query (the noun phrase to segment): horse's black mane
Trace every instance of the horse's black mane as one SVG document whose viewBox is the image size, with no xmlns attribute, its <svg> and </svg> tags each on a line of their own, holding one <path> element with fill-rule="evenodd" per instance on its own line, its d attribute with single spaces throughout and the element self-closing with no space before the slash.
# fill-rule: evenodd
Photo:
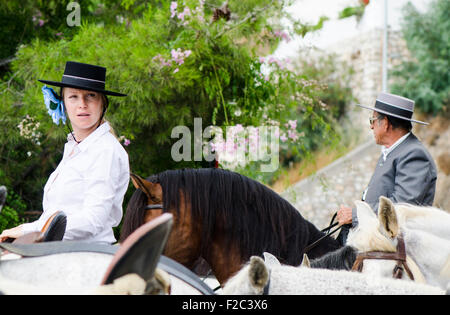
<svg viewBox="0 0 450 315">
<path fill-rule="evenodd" d="M 321 257 L 313 260 L 310 262 L 312 268 L 318 268 L 336 270 L 350 270 L 355 262 L 357 254 L 357 250 L 350 246 L 345 246 L 337 250 L 329 253 L 328 253 Z"/>
<path fill-rule="evenodd" d="M 300 213 L 288 202 L 269 188 L 256 181 L 237 173 L 220 169 L 209 168 L 205 169 L 193 169 L 169 170 L 153 176 L 146 179 L 158 183 L 162 186 L 164 199 L 163 203 L 164 211 L 180 208 L 180 192 L 184 192 L 184 198 L 186 202 L 191 204 L 192 214 L 194 222 L 198 222 L 202 229 L 203 250 L 207 250 L 208 241 L 219 235 L 226 238 L 228 245 L 237 246 L 248 259 L 253 255 L 260 255 L 264 252 L 270 252 L 284 263 L 293 265 L 297 265 L 301 262 L 304 248 L 323 235 L 313 224 L 303 218 Z M 128 205 L 123 226 L 121 240 L 143 223 L 143 214 L 136 213 L 137 208 L 142 212 L 147 202 L 147 198 L 139 188 L 133 195 Z M 308 256 L 312 259 L 320 256 L 339 247 L 338 243 L 330 236 L 309 252 Z M 132 220 L 137 226 L 130 227 Z"/>
</svg>

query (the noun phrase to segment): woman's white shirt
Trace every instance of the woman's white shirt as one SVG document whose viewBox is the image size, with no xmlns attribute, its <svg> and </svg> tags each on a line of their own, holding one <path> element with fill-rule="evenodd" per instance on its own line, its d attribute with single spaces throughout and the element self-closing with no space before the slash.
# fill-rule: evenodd
<svg viewBox="0 0 450 315">
<path fill-rule="evenodd" d="M 44 188 L 43 203 L 43 213 L 37 221 L 22 225 L 25 233 L 40 231 L 49 217 L 57 211 L 63 211 L 67 216 L 67 225 L 64 240 L 80 240 L 112 243 L 116 241 L 112 228 L 118 226 L 122 218 L 123 212 L 122 205 L 125 193 L 128 187 L 130 175 L 128 155 L 120 143 L 110 132 L 110 125 L 106 121 L 80 143 L 76 143 L 71 135 L 68 136 L 68 141 L 65 145 L 63 158 L 57 168 L 50 176 Z"/>
</svg>

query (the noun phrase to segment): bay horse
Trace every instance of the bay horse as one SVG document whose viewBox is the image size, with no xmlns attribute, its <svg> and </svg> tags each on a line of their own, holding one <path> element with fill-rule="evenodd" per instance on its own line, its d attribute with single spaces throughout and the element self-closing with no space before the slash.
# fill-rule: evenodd
<svg viewBox="0 0 450 315">
<path fill-rule="evenodd" d="M 168 170 L 144 179 L 136 175 L 132 175 L 132 181 L 137 189 L 133 194 L 127 207 L 121 232 L 121 239 L 125 238 L 142 224 L 166 212 L 172 213 L 174 220 L 173 227 L 163 254 L 192 269 L 199 256 L 205 259 L 221 285 L 247 262 L 252 255 L 262 256 L 264 251 L 271 253 L 284 264 L 297 265 L 301 263 L 305 248 L 310 244 L 325 235 L 304 217 L 291 204 L 265 185 L 238 173 L 221 169 L 220 168 Z M 307 253 L 310 258 L 317 258 L 340 247 L 339 243 L 332 237 L 326 237 Z"/>
</svg>

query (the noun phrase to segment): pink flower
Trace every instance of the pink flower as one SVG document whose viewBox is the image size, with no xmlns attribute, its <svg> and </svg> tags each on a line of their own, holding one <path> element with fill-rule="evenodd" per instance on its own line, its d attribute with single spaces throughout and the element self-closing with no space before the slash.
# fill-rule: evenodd
<svg viewBox="0 0 450 315">
<path fill-rule="evenodd" d="M 179 72 L 179 68 L 177 68 L 172 72 L 175 73 Z"/>
<path fill-rule="evenodd" d="M 177 7 L 178 5 L 176 1 L 172 1 L 171 4 L 170 8 L 171 12 L 171 18 L 175 17 L 175 16 L 177 12 Z"/>
<path fill-rule="evenodd" d="M 280 130 L 281 129 L 277 128 L 276 127 L 274 135 L 277 139 L 280 135 Z"/>
<path fill-rule="evenodd" d="M 224 152 L 225 147 L 225 143 L 224 142 L 219 140 L 219 141 L 211 143 L 210 142 L 211 148 L 211 150 L 216 153 L 220 153 Z"/>
<path fill-rule="evenodd" d="M 290 42 L 291 40 L 291 39 L 288 33 L 284 31 L 275 31 L 274 33 L 275 37 L 281 38 L 287 42 Z"/>
<path fill-rule="evenodd" d="M 289 127 L 294 130 L 297 128 L 297 120 L 289 120 L 288 123 Z"/>
<path fill-rule="evenodd" d="M 299 137 L 296 131 L 294 130 L 289 130 L 288 133 L 288 137 L 293 140 L 296 141 L 298 138 Z"/>
<path fill-rule="evenodd" d="M 191 11 L 190 10 L 188 7 L 186 7 L 183 12 L 178 14 L 177 17 L 182 21 L 184 21 L 185 16 L 190 16 Z"/>
<path fill-rule="evenodd" d="M 286 42 L 290 42 L 291 40 L 290 36 L 285 32 L 284 31 L 281 35 L 281 36 Z"/>
<path fill-rule="evenodd" d="M 284 63 L 280 60 L 276 60 L 276 62 L 279 68 L 283 70 L 285 67 Z"/>
<path fill-rule="evenodd" d="M 237 124 L 235 127 L 235 132 L 236 134 L 240 132 L 244 131 L 244 126 L 243 128 L 242 124 Z"/>
<path fill-rule="evenodd" d="M 128 146 L 131 142 L 129 139 L 125 139 L 124 142 L 124 146 Z"/>
<path fill-rule="evenodd" d="M 288 139 L 284 133 L 280 136 L 280 140 L 283 142 L 286 142 Z"/>
</svg>

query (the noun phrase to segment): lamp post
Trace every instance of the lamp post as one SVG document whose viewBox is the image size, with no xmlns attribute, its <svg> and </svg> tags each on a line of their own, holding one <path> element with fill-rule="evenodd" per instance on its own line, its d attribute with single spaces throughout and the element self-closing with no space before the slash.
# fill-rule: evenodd
<svg viewBox="0 0 450 315">
<path fill-rule="evenodd" d="M 387 64 L 388 54 L 388 0 L 384 0 L 384 23 L 383 38 L 383 42 L 382 63 L 382 91 L 384 92 L 388 92 L 388 82 L 387 84 L 388 74 Z"/>
</svg>

